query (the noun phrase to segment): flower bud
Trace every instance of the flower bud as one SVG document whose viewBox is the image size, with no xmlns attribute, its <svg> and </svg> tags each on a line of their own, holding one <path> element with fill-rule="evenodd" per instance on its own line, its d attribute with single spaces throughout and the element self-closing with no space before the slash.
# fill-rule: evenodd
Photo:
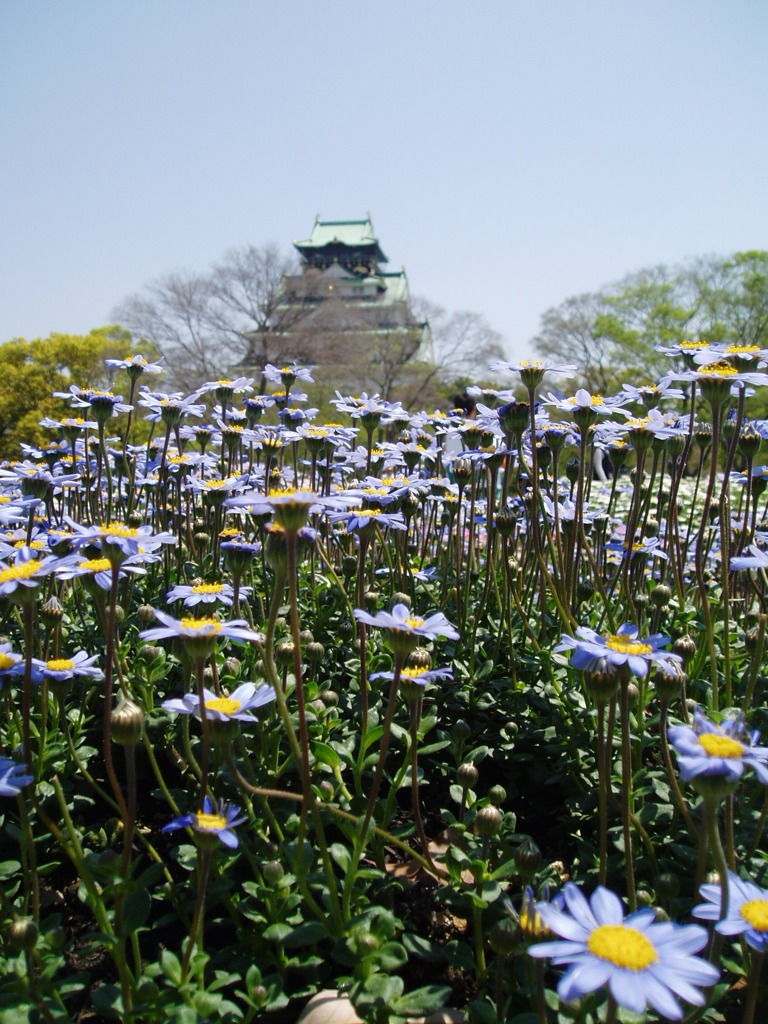
<svg viewBox="0 0 768 1024">
<path fill-rule="evenodd" d="M 518 873 L 524 880 L 529 881 L 536 873 L 540 867 L 542 858 L 540 849 L 537 845 L 530 837 L 526 837 L 518 847 L 514 854 L 515 863 Z"/>
<path fill-rule="evenodd" d="M 465 486 L 472 478 L 473 469 L 472 464 L 468 459 L 461 458 L 454 461 L 453 470 L 454 477 L 457 483 L 461 487 Z"/>
<path fill-rule="evenodd" d="M 237 679 L 240 675 L 241 668 L 241 664 L 240 660 L 234 657 L 229 657 L 224 662 L 222 666 L 222 676 L 226 676 Z"/>
<path fill-rule="evenodd" d="M 687 665 L 695 655 L 697 650 L 697 646 L 693 638 L 688 635 L 684 635 L 676 639 L 673 644 L 672 649 L 673 653 L 677 654 L 682 657 L 684 665 Z"/>
<path fill-rule="evenodd" d="M 38 929 L 33 920 L 29 919 L 16 919 L 10 926 L 8 934 L 8 941 L 10 946 L 15 949 L 29 951 L 35 948 L 38 938 Z"/>
<path fill-rule="evenodd" d="M 475 786 L 479 777 L 479 772 L 476 766 L 471 762 L 464 762 L 457 770 L 456 778 L 462 788 L 466 790 Z"/>
<path fill-rule="evenodd" d="M 149 625 L 155 623 L 155 612 L 153 606 L 144 603 L 143 605 L 139 606 L 136 613 L 139 621 L 143 624 Z"/>
<path fill-rule="evenodd" d="M 671 598 L 672 593 L 670 587 L 664 584 L 657 584 L 651 593 L 651 599 L 654 605 L 660 608 L 668 604 Z"/>
<path fill-rule="evenodd" d="M 324 645 L 315 641 L 307 643 L 306 650 L 306 655 L 307 661 L 317 663 L 322 661 L 325 655 L 325 649 Z"/>
<path fill-rule="evenodd" d="M 111 722 L 111 737 L 114 742 L 122 746 L 129 747 L 135 746 L 141 738 L 145 716 L 143 711 L 133 700 L 127 699 L 120 702 L 112 713 Z"/>
<path fill-rule="evenodd" d="M 668 703 L 678 697 L 687 678 L 681 667 L 674 663 L 660 664 L 652 674 L 652 680 L 659 700 Z"/>
<path fill-rule="evenodd" d="M 498 511 L 495 522 L 497 530 L 502 537 L 509 537 L 514 533 L 517 523 L 518 517 L 516 511 L 510 507 L 506 506 Z"/>
<path fill-rule="evenodd" d="M 49 627 L 53 627 L 61 623 L 64 613 L 63 607 L 57 597 L 54 595 L 43 604 L 40 610 L 40 616 L 44 624 Z"/>
<path fill-rule="evenodd" d="M 406 667 L 411 668 L 424 669 L 429 670 L 432 665 L 432 660 L 430 652 L 426 649 L 422 647 L 417 647 L 409 653 L 406 659 Z"/>
<path fill-rule="evenodd" d="M 284 869 L 281 863 L 275 860 L 265 862 L 262 866 L 262 873 L 264 880 L 268 885 L 273 886 L 278 884 L 282 880 L 285 873 Z"/>
<path fill-rule="evenodd" d="M 465 742 L 471 737 L 471 729 L 468 723 L 462 719 L 458 719 L 455 723 L 451 731 L 452 737 L 456 742 Z"/>
<path fill-rule="evenodd" d="M 497 834 L 500 830 L 503 818 L 502 812 L 495 806 L 489 804 L 479 809 L 475 819 L 475 830 L 478 835 L 485 838 Z"/>
<path fill-rule="evenodd" d="M 152 645 L 144 645 L 139 649 L 138 654 L 139 659 L 148 664 L 154 661 L 158 658 L 164 657 L 165 653 L 164 649 L 158 646 Z"/>
<path fill-rule="evenodd" d="M 507 794 L 505 789 L 501 785 L 497 784 L 492 786 L 488 793 L 488 798 L 491 804 L 498 806 L 502 804 L 506 798 Z"/>
<path fill-rule="evenodd" d="M 295 646 L 292 640 L 287 639 L 280 642 L 275 649 L 275 659 L 278 665 L 282 667 L 289 667 L 293 665 L 294 659 Z"/>
</svg>

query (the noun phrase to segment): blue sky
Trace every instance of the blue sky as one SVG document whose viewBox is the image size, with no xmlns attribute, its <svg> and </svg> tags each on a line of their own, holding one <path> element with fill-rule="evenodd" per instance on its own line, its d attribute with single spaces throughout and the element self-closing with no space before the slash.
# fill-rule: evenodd
<svg viewBox="0 0 768 1024">
<path fill-rule="evenodd" d="M 658 0 L 394 0 L 381 4 L 326 0 L 135 0 L 121 4 L 92 0 L 0 0 L 0 126 L 3 148 L 0 200 L 0 340 L 88 330 L 109 321 L 112 308 L 156 277 L 177 270 L 204 270 L 230 247 L 275 242 L 283 246 L 308 235 L 317 212 L 328 219 L 371 215 L 391 267 L 406 266 L 412 291 L 444 306 L 481 312 L 505 338 L 510 356 L 525 356 L 544 309 L 645 266 L 768 246 L 767 5 L 764 1 Z"/>
</svg>

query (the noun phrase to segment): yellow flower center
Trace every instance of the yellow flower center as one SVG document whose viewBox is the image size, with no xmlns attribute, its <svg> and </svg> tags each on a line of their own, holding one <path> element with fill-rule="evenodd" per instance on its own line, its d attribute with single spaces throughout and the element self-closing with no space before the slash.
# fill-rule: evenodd
<svg viewBox="0 0 768 1024">
<path fill-rule="evenodd" d="M 524 368 L 528 367 L 537 368 L 543 365 L 542 361 L 536 360 L 532 361 L 526 360 L 522 360 L 519 365 Z"/>
<path fill-rule="evenodd" d="M 408 616 L 405 621 L 406 625 L 412 628 L 418 628 L 424 625 L 425 620 L 418 616 Z"/>
<path fill-rule="evenodd" d="M 373 517 L 381 515 L 381 509 L 368 509 L 366 510 L 360 510 L 354 514 L 360 517 Z"/>
<path fill-rule="evenodd" d="M 739 345 L 735 344 L 730 346 L 725 351 L 730 354 L 748 354 L 760 352 L 759 346 L 755 345 Z"/>
<path fill-rule="evenodd" d="M 197 584 L 192 587 L 192 592 L 195 594 L 217 594 L 222 592 L 224 588 L 223 584 Z"/>
<path fill-rule="evenodd" d="M 220 831 L 226 829 L 227 825 L 226 819 L 223 815 L 217 814 L 211 814 L 203 812 L 198 812 L 195 816 L 196 828 L 207 831 Z"/>
<path fill-rule="evenodd" d="M 603 396 L 599 395 L 589 396 L 589 406 L 604 405 L 604 400 Z M 577 404 L 577 400 L 575 396 L 568 399 L 571 404 Z"/>
<path fill-rule="evenodd" d="M 544 925 L 538 912 L 532 907 L 524 906 L 521 910 L 518 923 L 521 930 L 527 935 L 537 937 L 547 934 L 547 929 Z"/>
<path fill-rule="evenodd" d="M 316 493 L 309 488 L 293 488 L 288 487 L 284 488 L 273 488 L 269 490 L 268 498 L 284 498 L 293 499 L 300 504 L 305 504 L 309 501 L 314 501 L 316 498 Z"/>
<path fill-rule="evenodd" d="M 28 579 L 35 575 L 39 567 L 40 563 L 35 560 L 31 560 L 4 570 L 0 574 L 0 583 L 10 582 L 15 580 Z"/>
<path fill-rule="evenodd" d="M 606 645 L 609 649 L 623 654 L 632 655 L 640 655 L 652 653 L 652 646 L 638 641 L 633 641 L 617 635 L 612 635 L 607 639 Z"/>
<path fill-rule="evenodd" d="M 692 350 L 698 350 L 710 347 L 709 346 L 709 343 L 704 341 L 687 341 L 680 344 L 681 349 Z"/>
<path fill-rule="evenodd" d="M 711 733 L 707 732 L 699 735 L 698 740 L 708 756 L 713 757 L 736 759 L 743 757 L 745 748 L 743 744 L 729 737 L 716 733 Z"/>
<path fill-rule="evenodd" d="M 742 917 L 756 930 L 761 931 L 768 931 L 768 900 L 762 899 L 758 899 L 746 902 L 742 905 L 741 912 Z"/>
<path fill-rule="evenodd" d="M 0 504 L 5 504 L 10 502 L 11 498 L 7 496 L 0 496 Z"/>
<path fill-rule="evenodd" d="M 110 523 L 106 524 L 101 524 L 101 531 L 112 536 L 117 536 L 127 538 L 134 538 L 138 536 L 138 530 L 119 523 Z"/>
<path fill-rule="evenodd" d="M 44 549 L 46 546 L 45 542 L 40 540 L 32 540 L 29 545 L 26 545 L 26 541 L 22 540 L 14 543 L 14 547 L 18 549 L 28 546 L 33 549 L 38 550 Z"/>
<path fill-rule="evenodd" d="M 738 375 L 737 369 L 730 364 L 723 362 L 718 362 L 707 365 L 701 369 L 700 374 L 704 376 L 725 377 L 730 377 Z"/>
<path fill-rule="evenodd" d="M 653 944 L 645 935 L 633 928 L 622 925 L 603 925 L 593 931 L 587 943 L 589 951 L 601 959 L 606 960 L 619 967 L 636 971 L 645 970 L 658 960 L 658 954 Z"/>
<path fill-rule="evenodd" d="M 200 618 L 190 617 L 180 619 L 181 625 L 183 629 L 188 629 L 201 631 L 206 630 L 215 633 L 219 633 L 222 627 L 219 621 L 211 617 L 204 617 Z"/>
<path fill-rule="evenodd" d="M 79 567 L 81 570 L 95 573 L 107 571 L 111 569 L 112 565 L 111 561 L 107 558 L 101 558 L 99 559 L 90 559 L 79 563 Z"/>
<path fill-rule="evenodd" d="M 0 670 L 4 671 L 13 667 L 18 664 L 18 660 L 5 653 L 0 653 Z"/>
<path fill-rule="evenodd" d="M 401 672 L 402 677 L 409 679 L 418 679 L 428 671 L 428 669 L 423 667 L 404 667 Z"/>
<path fill-rule="evenodd" d="M 47 662 L 46 667 L 53 671 L 64 671 L 73 669 L 75 667 L 75 663 L 68 659 L 55 659 Z"/>
<path fill-rule="evenodd" d="M 220 712 L 226 715 L 233 715 L 238 711 L 241 706 L 240 702 L 231 698 L 217 697 L 205 702 L 205 708 Z"/>
</svg>

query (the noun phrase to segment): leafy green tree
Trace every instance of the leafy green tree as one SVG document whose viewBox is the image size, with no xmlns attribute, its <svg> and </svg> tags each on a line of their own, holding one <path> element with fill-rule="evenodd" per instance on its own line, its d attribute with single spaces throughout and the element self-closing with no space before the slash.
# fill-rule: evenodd
<svg viewBox="0 0 768 1024">
<path fill-rule="evenodd" d="M 52 396 L 52 391 L 65 391 L 73 382 L 81 387 L 107 388 L 110 376 L 103 360 L 110 358 L 124 358 L 134 353 L 130 333 L 117 326 L 106 326 L 92 330 L 88 335 L 51 334 L 48 338 L 31 340 L 15 339 L 0 345 L 0 379 L 4 380 L 0 393 L 0 458 L 18 458 L 20 442 L 38 445 L 56 440 L 52 433 L 39 425 L 39 421 L 48 416 L 59 418 L 68 414 L 66 401 Z M 123 388 L 127 396 L 127 379 Z"/>
<path fill-rule="evenodd" d="M 570 298 L 542 315 L 541 331 L 532 341 L 544 357 L 578 364 L 582 385 L 594 392 L 612 393 L 624 382 L 663 374 L 670 366 L 669 358 L 657 352 L 658 345 L 670 345 L 692 337 L 764 347 L 768 333 L 768 252 L 750 251 L 727 257 L 705 257 L 676 268 L 661 266 L 640 271 L 598 291 Z"/>
</svg>

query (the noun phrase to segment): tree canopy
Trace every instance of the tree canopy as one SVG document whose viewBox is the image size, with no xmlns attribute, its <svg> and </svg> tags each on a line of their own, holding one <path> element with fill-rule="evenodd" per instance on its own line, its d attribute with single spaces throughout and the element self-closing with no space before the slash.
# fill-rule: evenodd
<svg viewBox="0 0 768 1024">
<path fill-rule="evenodd" d="M 121 327 L 105 326 L 93 330 L 86 335 L 52 334 L 47 338 L 28 340 L 17 338 L 0 345 L 0 378 L 4 382 L 0 394 L 0 458 L 18 457 L 19 442 L 38 445 L 58 439 L 38 423 L 47 416 L 58 418 L 67 414 L 63 399 L 53 397 L 51 392 L 66 390 L 74 383 L 81 387 L 104 387 L 108 382 L 108 373 L 104 360 L 108 358 L 125 358 L 133 353 L 131 334 Z"/>
<path fill-rule="evenodd" d="M 693 336 L 742 345 L 765 345 L 768 328 L 768 251 L 747 251 L 727 257 L 708 256 L 671 269 L 663 265 L 634 273 L 595 292 L 572 297 L 543 313 L 540 330 L 532 342 L 544 357 L 578 364 L 582 384 L 593 392 L 612 393 L 624 382 L 634 382 L 640 373 L 663 373 L 669 366 L 669 359 L 657 351 L 658 345 L 670 345 Z"/>
</svg>

